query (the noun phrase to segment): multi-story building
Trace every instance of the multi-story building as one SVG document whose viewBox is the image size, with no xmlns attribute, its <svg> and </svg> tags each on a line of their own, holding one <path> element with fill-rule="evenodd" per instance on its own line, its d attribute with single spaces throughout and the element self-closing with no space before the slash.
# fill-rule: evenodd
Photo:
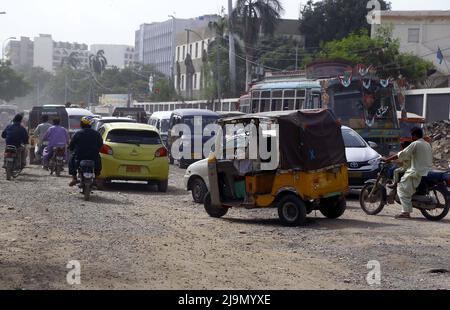
<svg viewBox="0 0 450 310">
<path fill-rule="evenodd" d="M 107 67 L 109 68 L 116 67 L 120 69 L 136 64 L 135 54 L 135 50 L 134 46 L 122 45 L 100 44 L 95 44 L 90 46 L 90 52 L 95 55 L 98 51 L 103 50 L 105 54 L 104 55 L 108 63 Z"/>
<path fill-rule="evenodd" d="M 442 86 L 446 87 L 450 85 L 450 11 L 383 11 L 381 15 L 381 24 L 376 24 L 372 26 L 372 37 L 376 36 L 378 29 L 383 26 L 387 26 L 392 28 L 392 36 L 400 41 L 400 51 L 416 55 L 426 60 L 432 61 L 437 69 L 437 73 L 431 78 L 435 81 L 433 87 Z"/>
<path fill-rule="evenodd" d="M 187 28 L 177 34 L 177 41 L 175 52 L 175 66 L 173 79 L 175 88 L 180 95 L 188 99 L 201 99 L 202 95 L 202 91 L 206 84 L 206 76 L 205 71 L 206 67 L 204 62 L 203 53 L 208 52 L 209 44 L 215 40 L 215 33 L 210 29 L 209 25 L 205 25 L 197 28 Z M 297 41 L 299 48 L 304 48 L 305 39 L 299 30 L 299 20 L 280 20 L 275 29 L 273 36 L 289 37 Z M 237 43 L 243 46 L 243 42 L 239 40 Z"/>
<path fill-rule="evenodd" d="M 78 61 L 78 67 L 87 67 L 89 64 L 89 54 L 88 46 L 85 44 L 62 42 L 54 42 L 51 35 L 41 34 L 40 36 L 34 38 L 34 50 L 33 65 L 36 67 L 41 67 L 50 72 L 54 72 L 61 67 L 64 61 L 66 61 L 72 54 Z"/>
<path fill-rule="evenodd" d="M 175 88 L 180 95 L 188 99 L 201 99 L 202 91 L 206 82 L 205 80 L 206 76 L 205 72 L 204 53 L 207 53 L 209 48 L 210 43 L 214 41 L 215 35 L 213 31 L 207 26 L 206 27 L 191 29 L 187 29 L 177 35 L 177 44 L 175 52 L 175 59 L 176 61 L 173 80 Z"/>
<path fill-rule="evenodd" d="M 198 28 L 203 26 L 207 26 L 210 21 L 216 21 L 219 17 L 216 15 L 207 15 L 191 19 L 181 19 L 173 18 L 167 21 L 148 24 L 142 24 L 135 34 L 135 44 L 136 58 L 138 62 L 147 65 L 153 65 L 159 71 L 168 77 L 171 77 L 174 73 L 175 57 L 175 53 L 177 34 L 185 31 L 184 28 Z"/>
<path fill-rule="evenodd" d="M 34 43 L 27 37 L 21 37 L 20 40 L 15 40 L 9 41 L 5 49 L 6 58 L 10 61 L 13 67 L 26 66 L 33 66 L 33 59 Z"/>
</svg>

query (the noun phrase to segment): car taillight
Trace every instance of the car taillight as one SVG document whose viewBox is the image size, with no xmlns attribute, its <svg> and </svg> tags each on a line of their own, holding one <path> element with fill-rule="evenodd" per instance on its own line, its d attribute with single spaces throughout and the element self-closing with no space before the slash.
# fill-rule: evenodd
<svg viewBox="0 0 450 310">
<path fill-rule="evenodd" d="M 168 152 L 166 148 L 164 147 L 159 149 L 158 149 L 155 154 L 156 159 L 157 158 L 166 157 L 168 156 Z"/>
<path fill-rule="evenodd" d="M 448 179 L 447 180 L 447 185 L 450 186 L 450 178 Z"/>
<path fill-rule="evenodd" d="M 112 148 L 107 145 L 103 145 L 100 151 L 101 154 L 108 155 L 113 155 L 113 151 Z"/>
</svg>

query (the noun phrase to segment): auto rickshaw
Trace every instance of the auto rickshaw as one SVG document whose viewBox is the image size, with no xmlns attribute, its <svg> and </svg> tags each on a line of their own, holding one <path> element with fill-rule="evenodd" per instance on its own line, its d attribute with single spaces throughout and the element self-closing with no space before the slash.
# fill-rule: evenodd
<svg viewBox="0 0 450 310">
<path fill-rule="evenodd" d="M 330 110 L 309 110 L 307 111 L 261 113 L 220 120 L 219 124 L 228 135 L 216 135 L 216 149 L 209 157 L 208 161 L 209 192 L 205 198 L 204 204 L 206 212 L 213 218 L 222 218 L 232 208 L 256 209 L 261 208 L 277 208 L 279 217 L 284 226 L 300 226 L 306 222 L 306 215 L 318 209 L 326 218 L 336 219 L 343 215 L 346 209 L 345 196 L 348 192 L 348 174 L 344 143 L 340 124 Z M 249 141 L 257 135 L 257 144 L 260 151 L 263 144 L 271 154 L 271 159 L 256 154 Z M 242 129 L 230 137 L 229 126 L 231 125 Z M 273 157 L 278 159 L 273 167 Z M 234 158 L 229 158 L 229 154 L 234 154 Z M 255 130 L 247 129 L 253 126 Z"/>
</svg>

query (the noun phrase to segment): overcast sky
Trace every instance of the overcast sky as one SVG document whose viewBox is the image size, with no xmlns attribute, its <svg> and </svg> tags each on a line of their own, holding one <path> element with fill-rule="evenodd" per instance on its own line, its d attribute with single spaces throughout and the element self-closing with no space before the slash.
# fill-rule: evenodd
<svg viewBox="0 0 450 310">
<path fill-rule="evenodd" d="M 7 15 L 0 15 L 0 42 L 4 42 L 6 38 L 13 36 L 17 37 L 24 36 L 34 37 L 42 33 L 51 34 L 56 41 L 67 41 L 91 44 L 96 43 L 127 44 L 134 45 L 134 31 L 138 29 L 140 24 L 161 21 L 168 19 L 168 15 L 173 14 L 180 18 L 187 18 L 207 14 L 220 13 L 222 6 L 227 6 L 227 0 L 127 0 L 32 0 L 0 0 L 0 12 L 7 11 Z M 391 0 L 394 10 L 430 10 L 435 9 L 450 10 L 450 0 Z M 306 3 L 308 0 L 281 0 L 285 8 L 284 18 L 298 18 L 300 2 Z"/>
</svg>

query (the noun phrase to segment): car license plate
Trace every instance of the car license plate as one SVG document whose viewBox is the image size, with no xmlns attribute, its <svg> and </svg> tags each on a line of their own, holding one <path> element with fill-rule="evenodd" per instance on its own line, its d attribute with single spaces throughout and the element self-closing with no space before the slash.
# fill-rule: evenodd
<svg viewBox="0 0 450 310">
<path fill-rule="evenodd" d="M 14 162 L 14 158 L 6 158 L 5 160 L 8 162 Z"/>
<path fill-rule="evenodd" d="M 127 172 L 132 173 L 139 173 L 141 171 L 141 167 L 139 166 L 127 166 Z"/>
<path fill-rule="evenodd" d="M 349 175 L 350 178 L 361 178 L 363 177 L 363 173 L 361 172 L 350 172 Z"/>
<path fill-rule="evenodd" d="M 61 161 L 65 158 L 61 157 L 57 157 L 58 162 L 59 161 Z"/>
</svg>

